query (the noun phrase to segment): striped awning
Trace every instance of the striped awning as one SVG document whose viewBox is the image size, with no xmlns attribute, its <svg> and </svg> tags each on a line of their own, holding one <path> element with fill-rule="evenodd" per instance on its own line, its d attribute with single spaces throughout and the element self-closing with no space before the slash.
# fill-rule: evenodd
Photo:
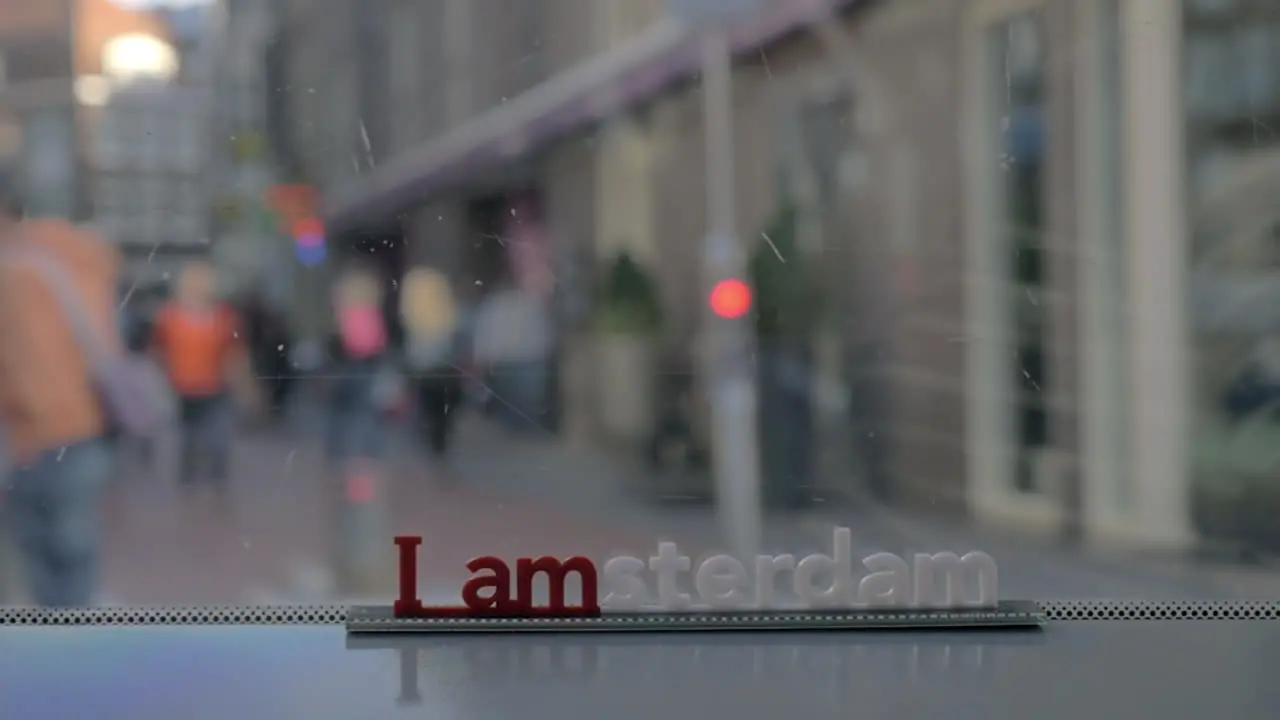
<svg viewBox="0 0 1280 720">
<path fill-rule="evenodd" d="M 698 73 L 700 61 L 696 36 L 678 22 L 659 23 L 618 50 L 574 68 L 485 113 L 452 132 L 427 142 L 361 179 L 355 184 L 325 197 L 325 215 L 331 232 L 339 232 L 381 219 L 408 208 L 426 196 L 526 154 L 530 150 L 572 134 L 653 98 L 674 83 Z M 858 0 L 778 0 L 768 9 L 728 29 L 736 53 L 749 53 L 797 31 L 820 15 L 852 6 Z"/>
</svg>

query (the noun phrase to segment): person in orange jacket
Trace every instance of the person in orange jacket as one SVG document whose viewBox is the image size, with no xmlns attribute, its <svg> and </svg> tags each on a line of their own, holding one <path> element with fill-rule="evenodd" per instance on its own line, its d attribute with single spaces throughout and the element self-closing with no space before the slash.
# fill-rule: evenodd
<svg viewBox="0 0 1280 720">
<path fill-rule="evenodd" d="M 208 481 L 225 490 L 229 477 L 235 417 L 233 395 L 244 397 L 252 391 L 248 354 L 240 333 L 240 322 L 233 308 L 216 298 L 215 270 L 206 262 L 194 262 L 180 272 L 175 295 L 158 313 L 153 330 L 152 347 L 178 399 L 180 422 L 179 481 L 187 485 Z"/>
</svg>

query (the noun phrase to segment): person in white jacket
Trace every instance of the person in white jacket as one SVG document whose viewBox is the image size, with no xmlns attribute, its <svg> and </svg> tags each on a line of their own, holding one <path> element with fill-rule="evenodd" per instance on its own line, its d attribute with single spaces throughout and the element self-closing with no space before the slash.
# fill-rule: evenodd
<svg viewBox="0 0 1280 720">
<path fill-rule="evenodd" d="M 521 289 L 510 281 L 480 303 L 475 320 L 473 351 L 476 362 L 485 369 L 487 381 L 500 416 L 512 430 L 545 429 L 549 408 L 548 394 L 550 363 L 554 347 L 554 335 L 550 313 L 542 299 Z"/>
</svg>

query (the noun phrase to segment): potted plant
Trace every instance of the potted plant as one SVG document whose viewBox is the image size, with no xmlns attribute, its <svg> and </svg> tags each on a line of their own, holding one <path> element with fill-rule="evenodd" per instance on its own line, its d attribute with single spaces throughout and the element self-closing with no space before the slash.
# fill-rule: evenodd
<svg viewBox="0 0 1280 720">
<path fill-rule="evenodd" d="M 598 285 L 592 320 L 594 338 L 598 407 L 600 429 L 608 439 L 631 444 L 641 442 L 653 430 L 656 341 L 663 326 L 663 313 L 656 285 L 645 269 L 624 250 L 608 263 Z"/>
<path fill-rule="evenodd" d="M 821 321 L 823 305 L 819 279 L 798 245 L 799 212 L 795 205 L 783 204 L 767 224 L 749 262 L 749 274 L 755 290 L 754 322 L 757 340 L 759 399 L 759 430 L 762 478 L 766 502 L 772 506 L 793 507 L 803 505 L 812 499 L 814 416 L 811 395 L 814 355 L 814 335 Z"/>
<path fill-rule="evenodd" d="M 1273 555 L 1280 551 L 1280 530 L 1274 520 L 1280 507 L 1280 426 L 1280 400 L 1276 399 L 1274 381 L 1255 375 L 1246 367 L 1237 369 L 1235 382 L 1217 383 L 1220 407 L 1201 407 L 1193 446 L 1192 517 L 1203 544 L 1210 548 L 1220 548 Z M 1256 388 L 1247 388 L 1255 382 L 1259 383 Z M 1241 392 L 1255 397 L 1240 397 Z"/>
</svg>

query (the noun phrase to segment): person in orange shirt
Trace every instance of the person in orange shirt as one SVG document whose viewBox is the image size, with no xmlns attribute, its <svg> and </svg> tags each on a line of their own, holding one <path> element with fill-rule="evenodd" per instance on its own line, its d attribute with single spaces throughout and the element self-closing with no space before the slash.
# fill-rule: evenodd
<svg viewBox="0 0 1280 720">
<path fill-rule="evenodd" d="M 238 319 L 231 307 L 216 298 L 214 269 L 206 263 L 198 262 L 186 266 L 180 274 L 174 299 L 167 303 L 157 315 L 153 332 L 152 347 L 178 399 L 181 429 L 179 456 L 180 480 L 184 485 L 206 480 L 226 488 L 234 427 L 234 413 L 231 400 L 232 384 L 241 374 L 247 374 L 247 354 L 240 336 Z"/>
<path fill-rule="evenodd" d="M 112 450 L 107 439 L 109 424 L 90 365 L 68 315 L 64 311 L 48 278 L 21 263 L 0 262 L 0 512 L 12 537 L 31 600 L 48 607 L 86 606 L 95 602 L 100 580 L 102 498 L 112 467 Z M 82 300 L 84 313 L 106 347 L 118 347 L 121 341 L 116 323 L 114 297 L 120 256 L 97 234 L 56 219 L 22 219 L 21 201 L 7 179 L 0 177 L 0 256 L 31 249 L 46 254 L 66 275 Z M 0 576 L 0 592 L 9 578 Z"/>
</svg>

